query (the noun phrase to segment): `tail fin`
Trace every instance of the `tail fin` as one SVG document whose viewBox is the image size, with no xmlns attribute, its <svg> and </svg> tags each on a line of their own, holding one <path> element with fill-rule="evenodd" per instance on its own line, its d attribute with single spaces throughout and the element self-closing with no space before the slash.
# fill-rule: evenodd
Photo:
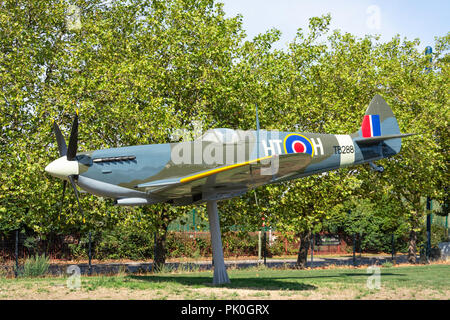
<svg viewBox="0 0 450 320">
<path fill-rule="evenodd" d="M 388 135 L 395 135 L 400 134 L 399 126 L 395 117 L 390 107 L 380 95 L 375 95 L 369 105 L 364 116 L 364 117 L 359 134 L 359 137 L 366 138 Z"/>
<path fill-rule="evenodd" d="M 355 141 L 359 146 L 368 145 L 380 145 L 382 142 L 382 149 L 383 157 L 388 157 L 398 153 L 401 149 L 401 138 L 411 135 L 409 134 L 402 135 L 400 132 L 397 120 L 394 115 L 391 109 L 384 99 L 379 95 L 375 95 L 369 105 L 367 109 L 360 129 L 355 133 L 356 137 Z"/>
</svg>

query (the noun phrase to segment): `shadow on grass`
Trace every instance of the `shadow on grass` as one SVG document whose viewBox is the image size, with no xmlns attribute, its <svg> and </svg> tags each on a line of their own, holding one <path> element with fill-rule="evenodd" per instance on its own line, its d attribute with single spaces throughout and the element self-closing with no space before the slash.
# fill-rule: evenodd
<svg viewBox="0 0 450 320">
<path fill-rule="evenodd" d="M 296 282 L 295 277 L 273 278 L 250 277 L 248 278 L 230 278 L 231 283 L 216 286 L 212 284 L 212 276 L 197 276 L 175 275 L 166 276 L 164 275 L 131 275 L 130 278 L 134 280 L 151 282 L 155 283 L 168 282 L 176 283 L 189 286 L 212 287 L 221 287 L 233 289 L 271 290 L 296 290 L 300 291 L 317 289 L 316 286 L 309 284 L 300 282 Z M 292 283 L 288 281 L 279 281 L 284 279 L 293 279 Z"/>
<path fill-rule="evenodd" d="M 344 277 L 361 277 L 363 280 L 372 275 L 365 272 L 341 273 L 331 275 L 296 275 L 265 277 L 243 277 L 236 278 L 230 277 L 231 283 L 221 285 L 215 287 L 222 287 L 236 289 L 269 290 L 293 290 L 302 291 L 319 289 L 317 285 L 305 281 L 311 282 L 315 282 L 319 281 L 325 285 L 327 284 L 327 280 L 335 280 L 331 282 L 345 281 Z M 172 274 L 168 275 L 162 274 L 153 274 L 149 275 L 129 275 L 130 279 L 152 283 L 176 283 L 189 286 L 213 287 L 212 280 L 212 275 L 199 276 L 195 275 Z M 387 276 L 402 277 L 406 276 L 405 274 L 391 273 L 382 273 L 382 277 Z"/>
<path fill-rule="evenodd" d="M 334 257 L 329 258 L 325 257 L 321 257 L 319 261 L 314 262 L 315 265 L 326 265 L 349 266 L 353 266 L 354 262 L 353 261 L 353 256 L 352 255 L 348 256 Z M 392 259 L 390 258 L 367 257 L 356 255 L 355 260 L 356 265 L 370 265 L 375 263 L 380 264 L 387 262 L 392 262 Z M 395 261 L 399 262 L 406 260 L 402 257 L 397 257 Z"/>
<path fill-rule="evenodd" d="M 340 273 L 340 276 L 356 277 L 360 276 L 363 277 L 368 277 L 372 275 L 372 273 L 367 273 L 363 272 L 365 273 Z M 381 273 L 380 276 L 397 276 L 402 277 L 407 276 L 406 274 L 392 273 Z"/>
</svg>

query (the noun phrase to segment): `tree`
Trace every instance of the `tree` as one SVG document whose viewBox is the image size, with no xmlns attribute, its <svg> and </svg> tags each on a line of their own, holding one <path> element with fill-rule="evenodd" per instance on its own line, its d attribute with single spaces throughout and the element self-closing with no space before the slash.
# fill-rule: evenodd
<svg viewBox="0 0 450 320">
<path fill-rule="evenodd" d="M 416 47 L 419 42 L 404 42 L 398 51 L 392 49 L 400 46 L 398 37 L 381 47 L 387 56 L 379 59 L 388 66 L 384 70 L 391 70 L 387 75 L 384 71 L 379 75 L 385 79 L 386 88 L 393 98 L 391 103 L 396 112 L 402 132 L 412 132 L 419 135 L 404 142 L 400 155 L 387 161 L 390 168 L 390 174 L 385 176 L 385 182 L 392 187 L 392 195 L 403 204 L 404 213 L 408 220 L 410 232 L 408 259 L 411 263 L 416 263 L 416 250 L 417 234 L 426 211 L 421 198 L 426 196 L 442 201 L 445 196 L 445 189 L 448 185 L 448 116 L 448 84 L 448 63 L 443 56 L 449 47 L 449 35 L 437 40 L 433 65 Z M 431 68 L 429 73 L 426 68 Z"/>
<path fill-rule="evenodd" d="M 58 155 L 49 119 L 55 119 L 61 126 L 64 135 L 68 138 L 72 119 L 76 109 L 80 112 L 79 151 L 128 145 L 169 142 L 175 128 L 192 128 L 194 120 L 201 120 L 208 125 L 223 117 L 217 112 L 223 108 L 219 105 L 230 98 L 230 77 L 233 60 L 239 58 L 239 47 L 244 36 L 240 17 L 226 18 L 221 4 L 198 0 L 148 1 L 142 0 L 124 1 L 119 0 L 106 3 L 99 1 L 75 1 L 77 11 L 64 2 L 54 2 L 53 6 L 43 2 L 15 1 L 2 2 L 1 29 L 5 36 L 2 40 L 2 72 L 6 71 L 1 84 L 4 98 L 0 106 L 5 112 L 1 119 L 2 139 L 2 189 L 9 191 L 1 196 L 0 223 L 6 228 L 14 228 L 20 220 L 42 235 L 51 232 L 74 232 L 114 225 L 124 212 L 98 198 L 82 196 L 81 201 L 86 213 L 85 218 L 79 215 L 73 196 L 65 198 L 66 203 L 60 213 L 61 187 L 51 178 L 42 179 L 44 166 Z M 165 204 L 143 210 L 147 213 L 156 211 L 151 218 L 153 231 L 159 230 L 157 242 L 163 246 L 168 223 L 184 212 L 184 208 L 170 208 Z M 80 14 L 79 23 L 69 24 L 67 20 L 69 14 Z"/>
<path fill-rule="evenodd" d="M 418 136 L 405 141 L 402 152 L 394 158 L 381 161 L 387 172 L 375 180 L 363 167 L 342 169 L 336 173 L 257 189 L 260 208 L 254 206 L 254 193 L 222 203 L 222 219 L 225 224 L 240 222 L 250 229 L 260 225 L 260 210 L 264 211 L 268 221 L 299 234 L 321 226 L 329 208 L 335 203 L 364 190 L 372 204 L 381 201 L 374 193 L 376 188 L 390 190 L 384 196 L 399 205 L 409 221 L 411 237 L 411 261 L 415 255 L 415 234 L 425 212 L 419 198 L 427 195 L 441 201 L 448 186 L 448 61 L 449 35 L 437 39 L 432 64 L 418 48 L 419 41 L 401 41 L 398 36 L 383 44 L 372 35 L 361 38 L 338 31 L 329 32 L 330 15 L 311 18 L 308 33 L 300 29 L 287 50 L 274 50 L 271 45 L 280 38 L 280 31 L 273 29 L 259 35 L 251 41 L 246 41 L 241 16 L 226 18 L 222 5 L 211 0 L 194 0 L 148 1 L 144 0 L 88 1 L 6 1 L 0 3 L 0 146 L 0 229 L 6 231 L 25 225 L 41 235 L 84 232 L 89 229 L 112 228 L 128 214 L 143 214 L 142 223 L 158 236 L 157 242 L 163 247 L 168 223 L 185 212 L 186 208 L 170 208 L 166 205 L 144 208 L 120 209 L 97 197 L 83 195 L 81 201 L 86 213 L 80 217 L 74 196 L 66 195 L 61 212 L 61 185 L 43 174 L 43 167 L 57 156 L 57 149 L 51 129 L 51 119 L 56 119 L 67 139 L 75 109 L 80 110 L 79 151 L 138 144 L 169 142 L 175 128 L 193 128 L 194 120 L 202 121 L 204 127 L 255 128 L 255 104 L 259 107 L 261 128 L 345 134 L 358 130 L 368 102 L 377 92 L 383 96 L 396 114 L 402 132 L 416 132 Z M 236 214 L 236 206 L 243 209 Z"/>
<path fill-rule="evenodd" d="M 345 133 L 354 132 L 359 128 L 362 114 L 366 108 L 366 104 L 376 92 L 384 96 L 396 115 L 402 132 L 421 132 L 421 136 L 405 141 L 402 152 L 391 159 L 386 159 L 381 162 L 389 170 L 383 175 L 387 183 L 382 187 L 391 189 L 390 200 L 403 205 L 404 214 L 409 217 L 410 229 L 410 262 L 415 260 L 415 252 L 416 232 L 424 212 L 420 197 L 426 194 L 436 199 L 442 199 L 447 182 L 446 147 L 448 140 L 448 114 L 446 106 L 448 102 L 448 90 L 444 90 L 448 83 L 448 66 L 442 56 L 448 45 L 448 36 L 438 41 L 434 61 L 437 61 L 431 72 L 426 72 L 426 67 L 431 67 L 428 60 L 417 48 L 419 42 L 406 40 L 401 43 L 398 36 L 387 43 L 377 43 L 375 38 L 368 36 L 358 39 L 351 35 L 335 31 L 328 38 L 328 48 L 323 48 L 311 68 L 301 74 L 305 77 L 310 76 L 306 83 L 313 101 L 307 104 L 309 106 L 317 104 L 317 108 L 309 108 L 306 117 L 313 120 L 309 123 L 315 125 L 329 133 Z M 362 175 L 360 179 L 370 185 L 370 177 Z M 330 193 L 329 197 L 336 197 L 337 193 Z M 300 44 L 301 52 L 307 51 Z M 320 21 L 312 19 L 312 25 Z M 361 167 L 356 172 L 364 172 Z M 303 39 L 300 33 L 297 38 Z M 361 113 L 360 117 L 354 116 Z"/>
</svg>

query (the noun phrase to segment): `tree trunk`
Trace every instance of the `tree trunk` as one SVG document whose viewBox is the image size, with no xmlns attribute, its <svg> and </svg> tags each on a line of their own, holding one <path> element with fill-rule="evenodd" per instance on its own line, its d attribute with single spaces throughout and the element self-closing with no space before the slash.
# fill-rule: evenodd
<svg viewBox="0 0 450 320">
<path fill-rule="evenodd" d="M 310 238 L 311 236 L 310 231 L 307 231 L 299 233 L 300 241 L 299 251 L 298 254 L 296 266 L 298 269 L 302 269 L 306 268 L 307 264 L 307 260 L 309 245 L 310 247 Z"/>
<path fill-rule="evenodd" d="M 417 233 L 413 230 L 411 230 L 410 233 L 409 237 L 408 256 L 408 262 L 414 264 L 416 263 L 416 249 L 417 237 Z"/>
<path fill-rule="evenodd" d="M 166 226 L 162 234 L 158 232 L 156 234 L 155 250 L 154 265 L 154 271 L 160 271 L 163 267 L 165 263 L 166 255 L 166 244 L 167 228 Z"/>
</svg>

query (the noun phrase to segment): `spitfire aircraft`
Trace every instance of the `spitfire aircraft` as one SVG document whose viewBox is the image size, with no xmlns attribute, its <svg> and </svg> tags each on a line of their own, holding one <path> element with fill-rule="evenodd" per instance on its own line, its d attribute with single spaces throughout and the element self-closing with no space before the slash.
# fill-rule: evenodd
<svg viewBox="0 0 450 320">
<path fill-rule="evenodd" d="M 122 147 L 77 153 L 78 127 L 78 113 L 74 119 L 68 147 L 57 124 L 53 123 L 53 129 L 56 136 L 60 157 L 48 165 L 45 169 L 49 174 L 63 180 L 63 198 L 67 182 L 70 181 L 77 199 L 80 213 L 83 214 L 76 185 L 87 192 L 99 196 L 113 198 L 116 204 L 127 206 L 166 203 L 178 205 L 206 202 L 210 227 L 214 266 L 213 284 L 229 283 L 224 261 L 217 206 L 217 201 L 242 195 L 249 190 L 259 186 L 291 180 L 348 166 L 369 163 L 375 170 L 382 171 L 382 167 L 374 165 L 373 161 L 393 156 L 401 150 L 401 139 L 410 135 L 400 133 L 397 121 L 390 108 L 381 96 L 376 95 L 369 104 L 359 130 L 349 135 L 342 135 L 259 130 L 259 125 L 257 120 L 257 130 L 249 131 L 226 129 L 211 129 L 195 140 L 172 143 Z"/>
<path fill-rule="evenodd" d="M 372 100 L 364 116 L 361 127 L 357 132 L 347 135 L 268 131 L 263 130 L 247 131 L 227 129 L 212 129 L 196 140 L 184 142 L 121 147 L 77 153 L 78 121 L 78 113 L 74 120 L 68 148 L 57 124 L 53 127 L 59 149 L 60 158 L 50 163 L 44 170 L 55 177 L 71 182 L 76 193 L 76 184 L 82 189 L 91 194 L 115 199 L 115 204 L 128 206 L 152 204 L 163 202 L 175 205 L 185 205 L 213 200 L 219 200 L 239 196 L 258 186 L 295 179 L 347 166 L 369 163 L 377 170 L 381 171 L 382 167 L 374 166 L 373 161 L 393 156 L 401 150 L 401 139 L 410 134 L 401 134 L 396 120 L 390 108 L 381 96 L 376 95 Z"/>
</svg>

